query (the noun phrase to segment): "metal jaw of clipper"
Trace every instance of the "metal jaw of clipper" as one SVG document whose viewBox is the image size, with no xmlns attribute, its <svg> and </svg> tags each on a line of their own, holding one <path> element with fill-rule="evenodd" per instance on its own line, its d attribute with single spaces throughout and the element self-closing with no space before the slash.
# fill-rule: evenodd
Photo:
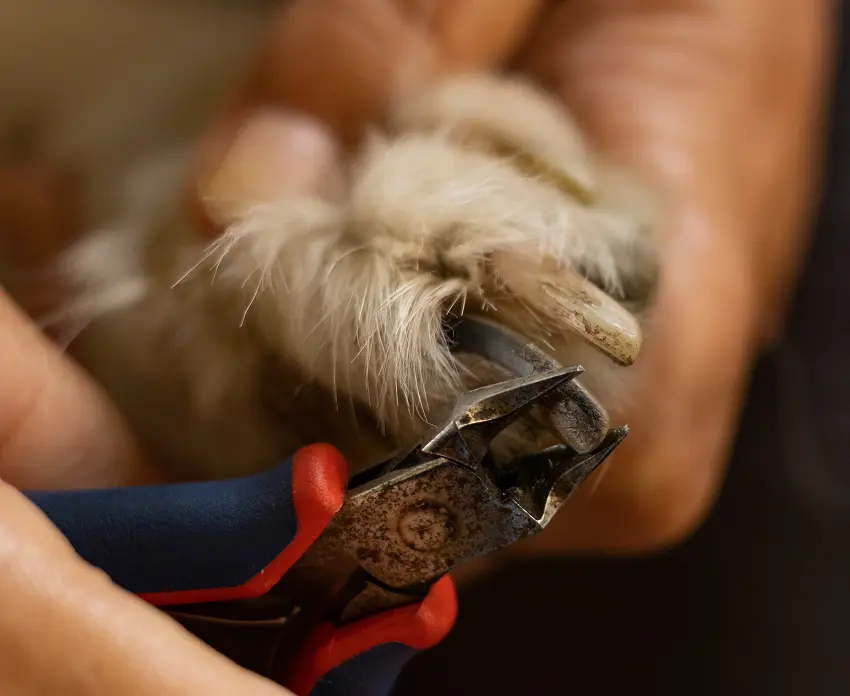
<svg viewBox="0 0 850 696">
<path fill-rule="evenodd" d="M 509 335 L 482 323 L 467 323 L 467 340 L 483 341 L 483 347 L 522 375 L 467 392 L 440 428 L 406 453 L 353 478 L 343 508 L 284 580 L 286 594 L 301 606 L 335 606 L 335 622 L 345 623 L 420 599 L 437 579 L 464 563 L 501 549 L 542 530 L 574 491 L 618 446 L 628 432 L 625 427 L 607 430 L 608 414 L 576 380 L 584 368 L 556 366 L 553 361 L 529 363 L 528 357 L 535 349 L 513 341 Z M 498 461 L 491 445 L 504 430 L 533 411 L 544 412 L 560 405 L 560 431 L 577 434 L 565 443 L 506 461 Z"/>
<path fill-rule="evenodd" d="M 583 371 L 580 366 L 549 370 L 469 392 L 459 405 L 453 421 L 420 448 L 422 452 L 455 463 L 472 471 L 496 502 L 510 506 L 524 521 L 522 527 L 533 533 L 545 527 L 574 491 L 616 448 L 629 432 L 625 426 L 608 431 L 594 450 L 582 453 L 563 443 L 539 452 L 515 458 L 508 463 L 498 463 L 492 455 L 491 444 L 500 433 L 535 406 L 565 393 L 576 393 L 568 388 Z M 499 536 L 491 530 L 491 536 Z"/>
<path fill-rule="evenodd" d="M 577 486 L 609 456 L 627 434 L 627 428 L 612 429 L 591 453 L 578 453 L 565 444 L 500 465 L 494 460 L 490 446 L 499 433 L 536 406 L 562 389 L 583 371 L 581 367 L 568 367 L 537 373 L 468 392 L 443 428 L 379 475 L 349 491 L 348 501 L 317 548 L 316 564 L 326 567 L 357 565 L 364 581 L 350 598 L 341 617 L 343 621 L 366 616 L 393 604 L 406 602 L 447 572 L 473 559 L 496 551 L 543 529 Z"/>
<path fill-rule="evenodd" d="M 572 378 L 565 380 L 537 398 L 539 408 L 535 413 L 538 426 L 546 429 L 562 442 L 539 452 L 515 458 L 506 465 L 498 465 L 493 459 L 488 460 L 489 474 L 502 492 L 539 524 L 540 528 L 545 527 L 571 494 L 616 448 L 628 434 L 628 426 L 623 426 L 609 430 L 609 416 L 600 402 L 575 379 L 584 370 L 580 367 L 564 369 L 552 358 L 535 345 L 524 341 L 504 328 L 479 318 L 462 318 L 449 327 L 448 334 L 455 355 L 473 355 L 496 364 L 507 372 L 520 376 L 572 374 Z M 501 408 L 511 410 L 502 398 Z M 434 452 L 435 445 L 431 443 L 425 447 Z M 522 414 L 513 411 L 512 421 Z"/>
<path fill-rule="evenodd" d="M 466 355 L 485 360 L 497 366 L 510 376 L 523 377 L 560 369 L 561 365 L 535 345 L 524 341 L 502 327 L 478 318 L 463 318 L 448 328 L 447 335 L 453 354 L 460 358 Z M 589 453 L 601 445 L 607 434 L 609 426 L 609 418 L 607 412 L 597 399 L 576 380 L 569 380 L 540 403 L 542 407 L 535 415 L 538 427 L 545 429 L 576 452 Z"/>
</svg>

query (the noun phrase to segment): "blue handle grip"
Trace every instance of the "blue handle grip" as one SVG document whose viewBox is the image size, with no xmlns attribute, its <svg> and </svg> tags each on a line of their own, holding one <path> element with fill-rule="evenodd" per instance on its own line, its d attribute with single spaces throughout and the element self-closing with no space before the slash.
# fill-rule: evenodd
<svg viewBox="0 0 850 696">
<path fill-rule="evenodd" d="M 350 659 L 321 677 L 308 696 L 389 696 L 401 672 L 408 662 L 418 651 L 400 643 L 387 643 L 375 647 Z"/>
<path fill-rule="evenodd" d="M 343 502 L 345 472 L 342 457 L 321 448 L 301 451 L 277 468 L 251 477 L 224 481 L 77 491 L 28 492 L 28 496 L 64 534 L 81 557 L 107 573 L 116 584 L 133 593 L 144 595 L 216 590 L 241 586 L 266 568 L 300 535 L 297 509 L 303 511 L 302 528 L 317 535 Z M 347 660 L 320 677 L 308 696 L 388 696 L 406 662 L 417 651 L 398 642 L 378 644 Z M 293 552 L 310 543 L 308 537 L 292 546 Z M 293 497 L 293 477 L 298 479 L 297 493 Z"/>
<path fill-rule="evenodd" d="M 33 492 L 26 494 L 65 535 L 80 556 L 109 575 L 116 584 L 135 594 L 217 589 L 241 585 L 266 567 L 295 537 L 298 524 L 292 501 L 292 458 L 275 469 L 249 477 L 224 481 L 80 491 Z"/>
</svg>

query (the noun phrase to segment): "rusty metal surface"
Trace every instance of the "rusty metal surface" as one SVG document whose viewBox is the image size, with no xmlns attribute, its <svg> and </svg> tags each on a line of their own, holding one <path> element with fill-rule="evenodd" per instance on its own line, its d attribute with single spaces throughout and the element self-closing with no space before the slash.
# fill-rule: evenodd
<svg viewBox="0 0 850 696">
<path fill-rule="evenodd" d="M 400 588 L 435 579 L 460 564 L 503 547 L 537 530 L 538 523 L 509 501 L 503 501 L 471 470 L 447 459 L 437 458 L 413 469 L 402 472 L 402 481 L 393 480 L 384 485 L 354 494 L 340 518 L 340 535 L 348 552 L 357 556 L 362 567 L 372 576 L 391 587 Z M 407 535 L 407 523 L 412 515 L 416 518 L 420 528 Z"/>
</svg>

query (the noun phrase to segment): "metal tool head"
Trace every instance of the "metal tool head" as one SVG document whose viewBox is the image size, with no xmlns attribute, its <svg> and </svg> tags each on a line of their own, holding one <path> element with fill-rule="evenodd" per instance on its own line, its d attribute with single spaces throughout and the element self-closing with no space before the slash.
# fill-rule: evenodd
<svg viewBox="0 0 850 696">
<path fill-rule="evenodd" d="M 420 448 L 420 452 L 456 462 L 474 471 L 485 484 L 497 490 L 502 500 L 517 506 L 541 528 L 545 527 L 579 485 L 605 461 L 627 436 L 629 428 L 625 425 L 608 431 L 596 448 L 589 452 L 578 452 L 566 444 L 555 445 L 538 452 L 513 458 L 508 462 L 498 462 L 491 456 L 490 446 L 503 431 L 529 410 L 549 398 L 553 393 L 564 394 L 563 386 L 583 372 L 581 365 L 568 368 L 555 368 L 470 391 L 460 401 L 449 424 Z"/>
<path fill-rule="evenodd" d="M 483 463 L 494 439 L 521 416 L 537 405 L 548 395 L 583 373 L 583 367 L 575 366 L 537 373 L 473 390 L 464 395 L 456 407 L 449 423 L 419 449 L 423 452 L 436 456 L 441 456 L 474 469 Z"/>
<path fill-rule="evenodd" d="M 447 424 L 417 448 L 407 461 L 423 462 L 423 455 L 449 460 L 472 470 L 486 486 L 502 500 L 520 509 L 541 528 L 545 527 L 577 487 L 604 462 L 626 437 L 628 426 L 608 430 L 608 413 L 576 380 L 584 371 L 582 366 L 563 367 L 534 345 L 526 343 L 498 325 L 478 318 L 463 318 L 449 329 L 454 352 L 473 354 L 497 364 L 518 377 L 469 391 L 459 401 Z M 504 462 L 497 462 L 490 449 L 495 439 L 519 419 L 535 410 L 539 425 L 549 415 L 550 432 L 559 436 L 560 444 Z"/>
<path fill-rule="evenodd" d="M 455 356 L 462 361 L 470 356 L 484 360 L 504 373 L 506 377 L 516 376 L 521 377 L 552 371 L 561 367 L 560 363 L 538 347 L 500 325 L 478 317 L 464 317 L 447 328 L 447 339 Z M 600 445 L 609 428 L 608 414 L 600 402 L 576 379 L 572 379 L 553 391 L 541 404 L 543 408 L 533 411 L 529 416 L 539 429 L 548 431 L 559 440 L 578 452 L 590 452 Z"/>
<path fill-rule="evenodd" d="M 446 426 L 390 469 L 350 491 L 345 507 L 332 524 L 333 548 L 329 555 L 354 559 L 375 585 L 367 602 L 401 599 L 413 587 L 425 585 L 465 562 L 503 548 L 544 528 L 576 488 L 612 453 L 628 433 L 625 427 L 611 430 L 596 449 L 589 453 L 577 453 L 565 444 L 503 463 L 493 457 L 489 446 L 504 429 L 548 395 L 583 372 L 580 368 L 560 368 L 468 392 Z M 366 611 L 359 603 L 356 612 Z"/>
<path fill-rule="evenodd" d="M 310 549 L 288 573 L 285 591 L 305 605 L 317 604 L 317 596 L 325 597 L 319 604 L 336 606 L 335 620 L 343 623 L 416 600 L 438 578 L 464 563 L 510 545 L 543 529 L 574 491 L 613 452 L 628 433 L 625 427 L 608 431 L 606 411 L 582 389 L 570 389 L 584 369 L 579 366 L 563 367 L 552 361 L 528 361 L 523 346 L 508 339 L 501 346 L 510 350 L 501 356 L 506 364 L 513 361 L 516 377 L 464 393 L 443 426 L 405 454 L 365 471 L 352 480 L 342 509 Z M 573 426 L 577 438 L 533 454 L 498 462 L 491 449 L 495 439 L 515 422 L 535 410 L 548 410 L 560 406 L 567 415 L 572 397 L 582 403 Z M 496 327 L 475 324 L 467 338 L 483 339 L 480 352 L 494 346 L 502 335 Z"/>
</svg>

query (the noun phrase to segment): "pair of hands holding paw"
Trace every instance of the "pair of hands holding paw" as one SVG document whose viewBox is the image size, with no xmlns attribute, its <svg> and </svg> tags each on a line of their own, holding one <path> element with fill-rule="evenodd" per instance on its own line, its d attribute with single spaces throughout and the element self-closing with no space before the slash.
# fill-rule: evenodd
<svg viewBox="0 0 850 696">
<path fill-rule="evenodd" d="M 250 202 L 282 193 L 332 194 L 341 155 L 382 112 L 397 84 L 397 65 L 433 74 L 511 66 L 547 87 L 573 112 L 596 147 L 664 191 L 671 204 L 663 225 L 663 264 L 655 319 L 635 367 L 640 381 L 631 411 L 616 416 L 630 424 L 632 433 L 597 486 L 590 482 L 546 532 L 526 545 L 526 552 L 580 549 L 624 551 L 669 544 L 688 532 L 708 508 L 718 485 L 752 355 L 775 332 L 804 238 L 828 60 L 829 4 L 730 0 L 614 0 L 439 2 L 426 16 L 414 2 L 314 0 L 287 4 L 273 28 L 248 82 L 224 109 L 199 151 L 197 180 L 190 186 L 190 203 L 212 236 L 222 210 L 208 210 L 204 200 Z M 0 306 L 4 346 L 4 404 L 0 410 L 0 475 L 9 485 L 0 490 L 0 591 L 16 599 L 0 619 L 0 683 L 9 693 L 282 693 L 213 654 L 155 611 L 117 589 L 77 559 L 56 532 L 11 488 L 130 484 L 155 477 L 108 402 L 8 302 Z M 4 183 L 0 213 L 33 231 L 15 242 L 20 246 L 50 246 L 70 219 L 50 182 L 36 176 Z"/>
</svg>

